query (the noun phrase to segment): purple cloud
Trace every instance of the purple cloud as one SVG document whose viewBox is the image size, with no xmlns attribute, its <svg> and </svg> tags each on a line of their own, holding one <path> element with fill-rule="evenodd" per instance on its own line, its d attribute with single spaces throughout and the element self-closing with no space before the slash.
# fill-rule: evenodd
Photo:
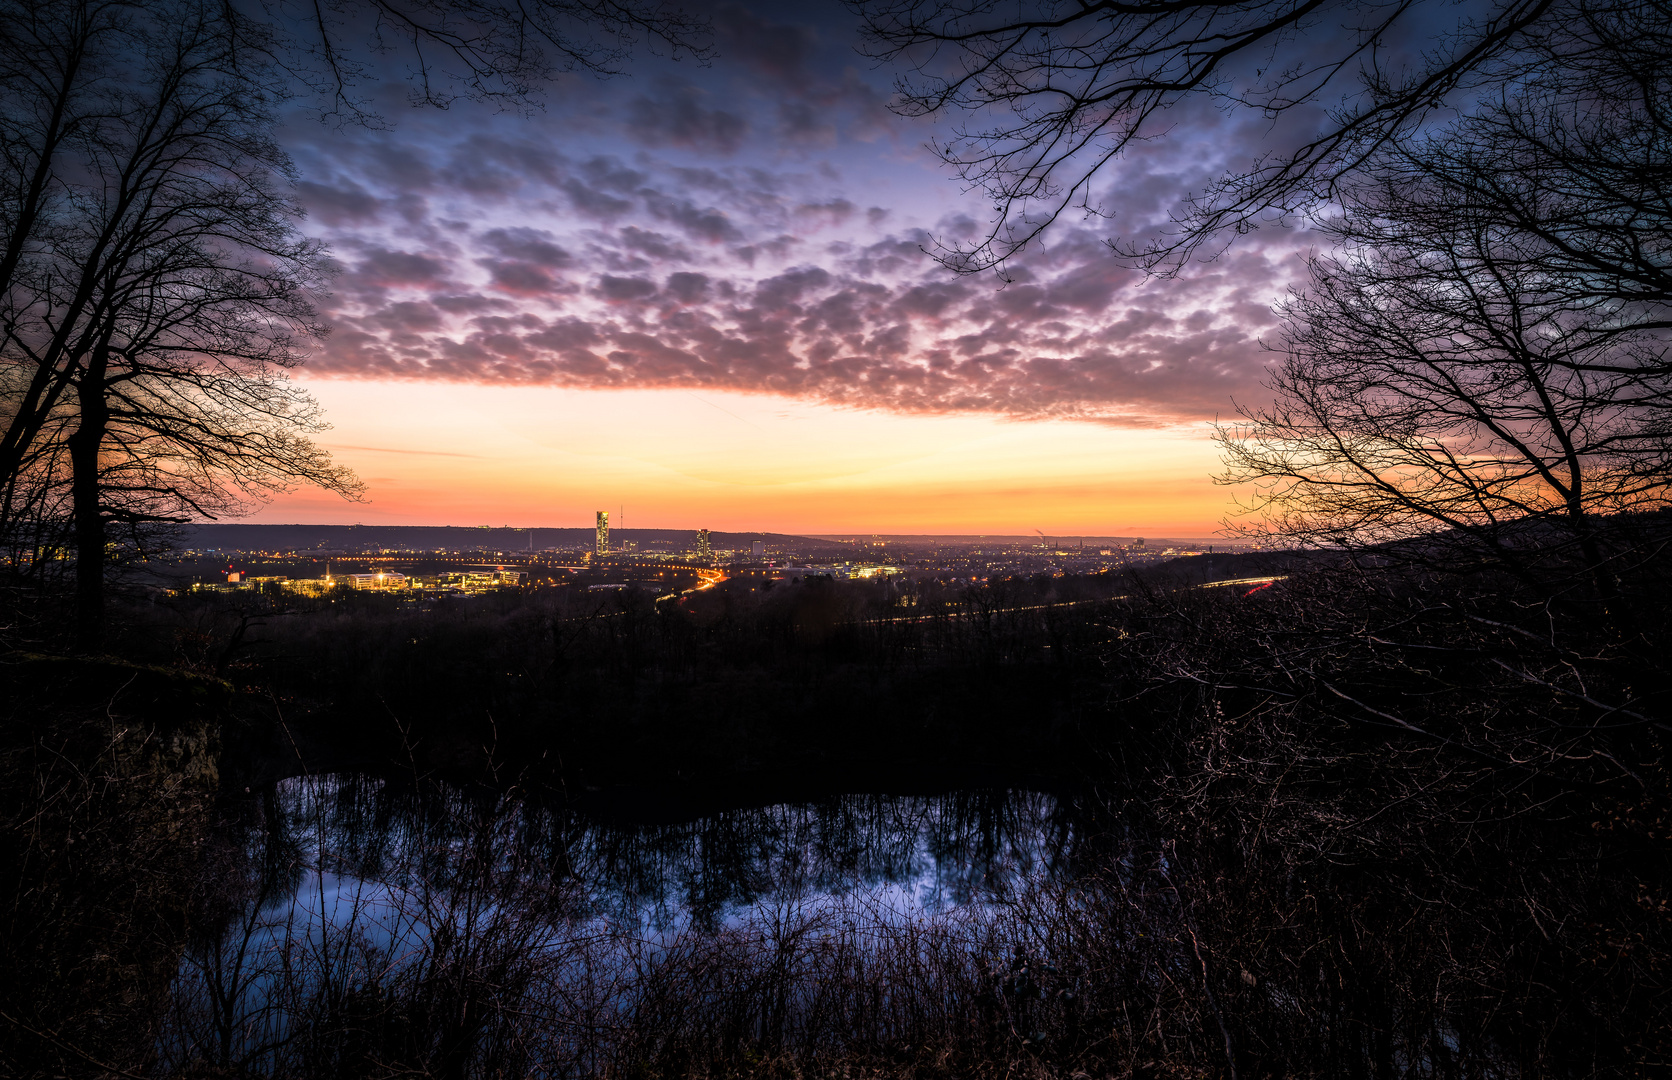
<svg viewBox="0 0 1672 1080">
<path fill-rule="evenodd" d="M 1098 245 L 1068 240 L 1075 252 L 1046 251 L 1037 265 L 1019 266 L 1013 282 L 951 277 L 906 237 L 885 236 L 814 263 L 769 267 L 723 250 L 706 254 L 703 269 L 620 274 L 604 268 L 636 259 L 647 266 L 698 257 L 639 225 L 586 235 L 584 249 L 527 226 L 484 230 L 476 236 L 486 288 L 504 297 L 501 314 L 486 313 L 483 294 L 452 291 L 345 307 L 335 315 L 346 328 L 312 366 L 321 373 L 601 388 L 666 387 L 788 394 L 844 405 L 914 412 L 984 412 L 1020 417 L 1060 417 L 1126 424 L 1162 423 L 1226 412 L 1230 397 L 1255 394 L 1265 358 L 1256 336 L 1271 320 L 1272 284 L 1282 273 L 1264 251 L 1240 251 L 1164 288 L 1116 265 Z M 382 250 L 355 269 L 422 286 L 439 275 L 440 266 L 400 260 Z M 553 268 L 557 266 L 585 288 L 561 292 Z M 636 211 L 660 218 L 654 193 Z"/>
<path fill-rule="evenodd" d="M 742 144 L 750 125 L 742 116 L 724 110 L 708 108 L 705 103 L 707 93 L 692 85 L 663 82 L 655 98 L 640 94 L 628 104 L 626 130 L 632 138 L 646 146 L 676 146 L 694 150 L 728 154 L 736 152 Z"/>
<path fill-rule="evenodd" d="M 337 329 L 309 369 L 324 375 L 602 388 L 661 387 L 783 394 L 847 406 L 911 412 L 967 412 L 1159 425 L 1227 413 L 1231 397 L 1256 397 L 1267 356 L 1259 343 L 1310 239 L 1304 233 L 1267 229 L 1173 279 L 1151 280 L 1119 263 L 1104 242 L 1112 217 L 1128 235 L 1149 235 L 1233 158 L 1258 154 L 1262 132 L 1206 114 L 1187 118 L 1205 136 L 1144 145 L 1112 176 L 1085 221 L 1066 220 L 999 279 L 950 275 L 924 249 L 983 234 L 990 208 L 960 196 L 913 148 L 931 133 L 890 134 L 877 78 L 856 73 L 826 32 L 733 5 L 716 10 L 730 73 L 674 69 L 600 87 L 577 84 L 545 120 L 483 116 L 461 137 L 459 124 L 424 119 L 391 133 L 309 134 L 298 150 L 308 179 L 298 192 L 345 267 L 325 311 Z"/>
</svg>

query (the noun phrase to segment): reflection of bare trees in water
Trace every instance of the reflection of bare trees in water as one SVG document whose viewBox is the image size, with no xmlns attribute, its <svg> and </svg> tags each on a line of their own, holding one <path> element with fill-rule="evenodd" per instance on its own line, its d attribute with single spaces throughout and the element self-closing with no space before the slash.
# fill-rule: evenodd
<svg viewBox="0 0 1672 1080">
<path fill-rule="evenodd" d="M 552 933 L 566 911 L 564 876 L 521 840 L 517 809 L 456 803 L 451 816 L 406 829 L 375 810 L 365 817 L 339 811 L 374 794 L 366 785 L 344 784 L 319 794 L 301 821 L 285 813 L 272 793 L 224 838 L 209 877 L 228 884 L 201 912 L 201 934 L 188 947 L 163 1040 L 164 1056 L 173 1066 L 252 1070 L 273 1075 L 319 1075 L 411 1059 L 456 1076 L 466 1068 L 518 1060 L 522 1032 L 514 1019 L 537 977 L 555 956 Z"/>
<path fill-rule="evenodd" d="M 592 828 L 512 796 L 478 798 L 455 791 L 397 792 L 363 779 L 296 782 L 260 801 L 228 836 L 211 876 L 243 885 L 220 897 L 183 964 L 164 1041 L 168 1064 L 293 1076 L 387 1067 L 448 1074 L 595 1073 L 637 1064 L 669 1069 L 823 1051 L 876 1057 L 961 1041 L 979 998 L 990 1028 L 1011 999 L 979 958 L 1048 949 L 1075 937 L 1040 917 L 1070 895 L 1048 867 L 1075 831 L 1048 796 L 958 795 L 935 799 L 849 798 L 825 806 L 735 811 L 682 827 Z M 979 891 L 986 904 L 917 905 L 889 882 L 936 883 L 932 869 L 955 862 L 960 901 Z M 1016 1000 L 1031 1028 L 1042 1022 L 1026 994 Z"/>
<path fill-rule="evenodd" d="M 1596 866 L 1546 843 L 1538 869 L 1518 872 L 1490 861 L 1490 853 L 1533 848 L 1504 834 L 1532 827 L 1494 822 L 1493 797 L 1444 771 L 1429 778 L 1456 827 L 1402 836 L 1411 819 L 1394 810 L 1379 822 L 1313 820 L 1346 807 L 1307 801 L 1304 783 L 1315 762 L 1252 760 L 1242 752 L 1274 741 L 1264 729 L 1241 744 L 1221 729 L 1217 771 L 1184 778 L 1160 812 L 1063 807 L 1047 797 L 851 798 L 819 806 L 737 811 L 680 827 L 597 828 L 511 795 L 397 791 L 366 780 L 311 780 L 265 798 L 229 836 L 212 876 L 242 884 L 220 897 L 181 968 L 162 1045 L 169 1072 L 219 1069 L 255 1075 L 684 1075 L 747 1071 L 789 1075 L 842 1067 L 948 1075 L 983 1073 L 1138 1075 L 1186 1069 L 1205 1075 L 1253 1075 L 1282 1060 L 1298 1075 L 1560 1075 L 1621 1053 L 1597 1041 L 1642 1008 L 1610 997 L 1631 984 L 1605 946 L 1614 930 L 1561 923 L 1601 881 Z M 949 904 L 912 903 L 901 882 L 931 884 L 942 861 L 968 889 Z M 1293 772 L 1295 792 L 1255 775 L 1263 769 Z M 1392 759 L 1382 772 L 1415 775 L 1410 762 Z M 1542 1060 L 1517 1064 L 1518 1056 L 1542 1044 Z M 1241 821 L 1221 815 L 1233 803 L 1250 811 Z"/>
</svg>

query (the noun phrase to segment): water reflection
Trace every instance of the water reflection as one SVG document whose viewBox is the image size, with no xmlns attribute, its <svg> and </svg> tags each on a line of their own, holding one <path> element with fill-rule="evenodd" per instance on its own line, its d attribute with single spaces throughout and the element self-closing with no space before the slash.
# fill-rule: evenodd
<svg viewBox="0 0 1672 1080">
<path fill-rule="evenodd" d="M 465 1053 L 483 1061 L 481 1075 L 596 1074 L 646 1033 L 692 1024 L 759 1037 L 805 1020 L 847 1031 L 857 1022 L 895 1024 L 876 1012 L 886 987 L 914 986 L 937 1002 L 971 1000 L 992 983 L 988 960 L 1010 956 L 1026 936 L 1046 933 L 1079 908 L 1069 881 L 1088 841 L 1081 808 L 1072 801 L 1032 792 L 973 791 L 926 797 L 863 795 L 718 813 L 677 825 L 614 825 L 504 792 L 469 792 L 440 785 L 404 786 L 361 775 L 290 779 L 247 801 L 206 869 L 217 884 L 196 920 L 200 932 L 182 959 L 158 1053 L 167 1069 L 310 1076 L 382 1061 Z"/>
<path fill-rule="evenodd" d="M 249 857 L 271 870 L 267 904 L 282 904 L 313 873 L 407 889 L 416 881 L 443 890 L 482 861 L 528 879 L 524 884 L 562 893 L 566 921 L 591 916 L 639 922 L 660 928 L 682 924 L 711 928 L 725 924 L 739 911 L 776 898 L 842 897 L 859 890 L 886 896 L 901 905 L 933 911 L 990 901 L 1029 879 L 1070 873 L 1084 835 L 1082 808 L 1072 799 L 1025 791 L 964 791 L 932 796 L 848 795 L 808 803 L 728 810 L 683 823 L 651 825 L 614 824 L 502 793 L 471 793 L 439 785 L 415 787 L 354 774 L 286 779 L 252 807 Z"/>
</svg>

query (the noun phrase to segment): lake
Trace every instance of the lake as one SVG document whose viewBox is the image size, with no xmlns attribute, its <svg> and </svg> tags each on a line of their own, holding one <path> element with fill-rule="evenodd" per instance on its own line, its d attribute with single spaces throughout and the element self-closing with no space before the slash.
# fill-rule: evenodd
<svg viewBox="0 0 1672 1080">
<path fill-rule="evenodd" d="M 1017 790 L 969 790 L 930 795 L 851 794 L 808 802 L 727 809 L 684 821 L 637 822 L 582 812 L 508 792 L 338 774 L 286 779 L 239 802 L 222 834 L 218 892 L 205 906 L 211 931 L 186 952 L 178 978 L 165 1058 L 177 1064 L 201 1058 L 266 1072 L 297 1051 L 298 1032 L 341 1021 L 344 1010 L 368 1009 L 384 1023 L 460 979 L 542 1018 L 543 1039 L 568 1031 L 540 1060 L 588 1061 L 620 1051 L 609 1031 L 642 1023 L 658 997 L 707 1001 L 776 988 L 778 1020 L 759 1013 L 752 1024 L 781 1025 L 840 983 L 855 993 L 878 978 L 943 981 L 942 996 L 962 995 L 985 971 L 1018 970 L 1017 919 L 1039 927 L 1042 910 L 1058 910 L 1094 837 L 1095 805 L 1087 798 Z M 1036 971 L 1058 970 L 1041 956 Z"/>
</svg>

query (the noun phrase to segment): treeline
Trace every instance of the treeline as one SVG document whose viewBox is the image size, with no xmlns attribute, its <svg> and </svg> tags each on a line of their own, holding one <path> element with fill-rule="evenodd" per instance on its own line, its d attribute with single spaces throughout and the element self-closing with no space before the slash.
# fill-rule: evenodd
<svg viewBox="0 0 1672 1080">
<path fill-rule="evenodd" d="M 1016 578 L 977 587 L 918 582 L 734 581 L 678 599 L 639 589 L 603 591 L 548 587 L 421 605 L 352 590 L 304 606 L 272 594 L 200 595 L 133 608 L 123 616 L 125 647 L 162 663 L 180 664 L 239 683 L 268 740 L 280 719 L 327 759 L 404 765 L 415 757 L 429 767 L 481 779 L 501 760 L 546 761 L 550 779 L 571 783 L 718 785 L 748 779 L 791 792 L 859 777 L 903 783 L 925 771 L 987 766 L 1012 779 L 1058 770 L 1106 702 L 1100 682 L 1109 630 L 1096 618 L 1110 597 L 1133 587 L 1129 578 Z"/>
</svg>

